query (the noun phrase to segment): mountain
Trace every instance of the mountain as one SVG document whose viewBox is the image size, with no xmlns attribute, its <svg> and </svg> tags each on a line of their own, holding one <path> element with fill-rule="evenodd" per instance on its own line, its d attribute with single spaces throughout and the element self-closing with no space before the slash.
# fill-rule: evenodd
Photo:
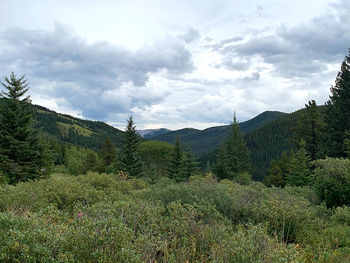
<svg viewBox="0 0 350 263">
<path fill-rule="evenodd" d="M 263 179 L 268 169 L 269 165 L 271 159 L 279 159 L 283 150 L 290 151 L 293 147 L 293 140 L 294 134 L 293 129 L 306 111 L 302 109 L 286 115 L 245 135 L 245 139 L 250 150 L 251 154 L 252 172 L 254 179 L 259 180 Z M 325 106 L 318 106 L 318 110 L 321 116 L 324 115 L 325 110 Z"/>
<path fill-rule="evenodd" d="M 171 130 L 165 128 L 162 128 L 158 129 L 153 129 L 137 130 L 137 133 L 142 137 L 146 139 L 150 139 L 163 134 L 166 133 L 170 132 Z"/>
<path fill-rule="evenodd" d="M 57 139 L 62 142 L 73 144 L 79 146 L 86 147 L 91 149 L 98 150 L 107 137 L 110 137 L 112 142 L 118 147 L 120 147 L 123 139 L 123 132 L 103 122 L 97 121 L 84 120 L 64 114 L 57 113 L 44 107 L 36 105 L 33 105 L 34 109 L 34 126 L 41 129 L 42 133 L 51 138 Z"/>
<path fill-rule="evenodd" d="M 151 139 L 156 140 L 167 142 L 172 144 L 175 142 L 176 134 L 178 132 L 182 145 L 189 145 L 194 153 L 199 154 L 210 152 L 215 150 L 229 134 L 230 126 L 225 124 L 224 126 L 220 126 L 208 128 L 204 130 L 200 130 L 189 128 L 187 128 L 158 135 Z M 257 129 L 286 115 L 286 113 L 275 111 L 267 111 L 262 113 L 250 120 L 240 123 L 239 124 L 241 131 L 246 134 L 247 133 Z"/>
</svg>

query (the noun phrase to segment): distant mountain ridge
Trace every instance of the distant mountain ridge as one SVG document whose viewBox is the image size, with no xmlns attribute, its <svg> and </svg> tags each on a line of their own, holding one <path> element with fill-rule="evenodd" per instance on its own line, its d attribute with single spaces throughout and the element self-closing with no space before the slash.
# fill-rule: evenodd
<svg viewBox="0 0 350 263">
<path fill-rule="evenodd" d="M 151 129 L 137 130 L 137 133 L 142 137 L 146 139 L 150 139 L 152 138 L 160 135 L 171 131 L 171 130 L 164 128 L 161 128 L 157 129 Z"/>
<path fill-rule="evenodd" d="M 182 145 L 189 145 L 194 153 L 200 154 L 213 151 L 219 146 L 228 135 L 230 129 L 230 125 L 225 125 L 221 126 L 212 127 L 202 130 L 195 129 L 191 128 L 179 129 L 181 130 L 167 132 L 151 138 L 151 139 L 161 141 L 167 142 L 172 144 L 175 142 L 176 134 L 178 132 Z M 288 114 L 277 111 L 266 111 L 247 121 L 240 123 L 239 124 L 241 131 L 245 134 L 257 129 L 282 117 Z"/>
</svg>

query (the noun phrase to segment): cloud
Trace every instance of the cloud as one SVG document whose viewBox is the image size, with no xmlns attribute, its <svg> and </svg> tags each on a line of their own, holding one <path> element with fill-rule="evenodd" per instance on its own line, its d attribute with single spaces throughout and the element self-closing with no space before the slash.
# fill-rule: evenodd
<svg viewBox="0 0 350 263">
<path fill-rule="evenodd" d="M 237 42 L 234 40 L 221 41 L 224 45 L 219 44 L 217 49 L 221 54 L 225 56 L 223 63 L 225 67 L 236 70 L 244 70 L 248 69 L 250 65 L 246 62 L 249 57 L 256 56 L 260 56 L 264 62 L 274 66 L 274 71 L 276 75 L 288 78 L 299 78 L 308 77 L 312 74 L 327 70 L 327 65 L 333 63 L 339 63 L 344 57 L 350 45 L 350 31 L 348 30 L 350 25 L 350 18 L 348 14 L 350 11 L 350 5 L 345 1 L 341 1 L 331 6 L 329 12 L 325 13 L 314 18 L 307 22 L 298 24 L 289 28 L 284 25 L 280 25 L 274 30 L 266 29 L 245 35 L 244 40 Z"/>
<path fill-rule="evenodd" d="M 146 46 L 134 52 L 107 42 L 88 42 L 79 36 L 71 28 L 56 23 L 53 31 L 37 30 L 28 30 L 20 28 L 12 28 L 0 33 L 0 64 L 2 68 L 1 73 L 7 76 L 11 70 L 27 76 L 31 83 L 31 93 L 38 95 L 59 98 L 64 98 L 71 108 L 81 110 L 83 116 L 87 118 L 106 120 L 106 117 L 115 113 L 128 113 L 133 106 L 141 106 L 162 101 L 167 92 L 157 92 L 148 82 L 150 75 L 161 71 L 165 74 L 173 74 L 180 75 L 193 70 L 191 53 L 186 49 L 186 44 L 182 39 L 174 37 L 167 37 L 152 45 Z M 47 89 L 43 86 L 50 84 Z"/>
<path fill-rule="evenodd" d="M 182 39 L 187 43 L 189 43 L 199 38 L 200 38 L 200 34 L 199 34 L 198 30 L 194 29 L 195 28 L 190 27 L 188 31 L 184 34 L 180 35 L 181 40 Z"/>
</svg>

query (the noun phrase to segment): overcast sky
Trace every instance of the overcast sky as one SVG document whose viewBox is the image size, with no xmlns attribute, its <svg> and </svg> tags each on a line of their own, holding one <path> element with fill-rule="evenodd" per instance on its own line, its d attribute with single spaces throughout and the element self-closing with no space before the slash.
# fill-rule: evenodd
<svg viewBox="0 0 350 263">
<path fill-rule="evenodd" d="M 292 112 L 301 108 L 311 99 L 322 105 L 328 100 L 329 88 L 333 84 L 341 63 L 350 48 L 350 0 L 333 1 L 319 0 L 249 0 L 245 1 L 229 0 L 146 0 L 62 0 L 58 1 L 42 0 L 0 0 L 1 6 L 0 23 L 0 77 L 8 76 L 12 72 L 18 75 L 25 74 L 30 83 L 30 94 L 33 102 L 61 113 L 66 113 L 86 119 L 104 121 L 124 130 L 127 117 L 132 114 L 138 129 L 166 127 L 172 129 L 191 127 L 201 129 L 212 126 L 230 123 L 235 109 L 239 121 L 245 121 L 266 110 Z"/>
</svg>

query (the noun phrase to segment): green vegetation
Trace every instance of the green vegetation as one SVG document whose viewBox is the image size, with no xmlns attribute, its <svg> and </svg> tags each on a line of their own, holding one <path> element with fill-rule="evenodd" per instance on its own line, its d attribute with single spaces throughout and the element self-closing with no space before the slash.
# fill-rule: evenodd
<svg viewBox="0 0 350 263">
<path fill-rule="evenodd" d="M 327 156 L 334 157 L 346 157 L 346 139 L 350 139 L 346 136 L 346 132 L 350 130 L 350 61 L 350 55 L 347 55 L 342 63 L 340 72 L 339 72 L 335 82 L 335 86 L 331 87 L 331 94 L 330 99 L 327 104 L 326 112 L 326 116 L 327 140 Z"/>
<path fill-rule="evenodd" d="M 251 169 L 249 151 L 244 140 L 243 135 L 240 130 L 239 126 L 236 119 L 235 113 L 232 121 L 230 135 L 220 147 L 217 162 L 215 169 L 216 175 L 221 179 L 229 179 L 233 180 L 245 173 L 249 173 Z"/>
<path fill-rule="evenodd" d="M 138 134 L 136 132 L 136 128 L 133 121 L 132 117 L 130 116 L 127 122 L 126 130 L 124 134 L 124 143 L 123 145 L 120 159 L 122 166 L 121 168 L 131 177 L 140 177 L 142 174 L 142 164 L 139 152 L 139 145 L 140 143 Z"/>
<path fill-rule="evenodd" d="M 267 188 L 259 183 L 253 183 L 248 186 L 240 185 L 227 180 L 218 182 L 211 177 L 192 177 L 185 183 L 177 184 L 167 180 L 159 180 L 156 184 L 150 185 L 139 179 L 125 180 L 113 174 L 100 174 L 91 172 L 85 175 L 75 176 L 55 174 L 48 179 L 44 179 L 34 182 L 21 183 L 15 186 L 6 185 L 0 186 L 0 262 L 187 262 L 348 262 L 350 247 L 350 211 L 347 206 L 329 210 L 319 203 L 312 190 L 305 188 Z"/>
<path fill-rule="evenodd" d="M 30 105 L 30 100 L 29 96 L 23 98 L 29 88 L 24 76 L 17 78 L 13 72 L 9 78 L 5 76 L 5 83 L 1 82 L 6 91 L 1 93 L 5 99 L 0 105 L 0 170 L 5 180 L 12 184 L 38 177 L 41 171 L 44 167 L 44 162 L 42 156 L 43 150 L 39 141 L 39 137 L 38 130 L 32 128 L 32 111 Z"/>
</svg>

